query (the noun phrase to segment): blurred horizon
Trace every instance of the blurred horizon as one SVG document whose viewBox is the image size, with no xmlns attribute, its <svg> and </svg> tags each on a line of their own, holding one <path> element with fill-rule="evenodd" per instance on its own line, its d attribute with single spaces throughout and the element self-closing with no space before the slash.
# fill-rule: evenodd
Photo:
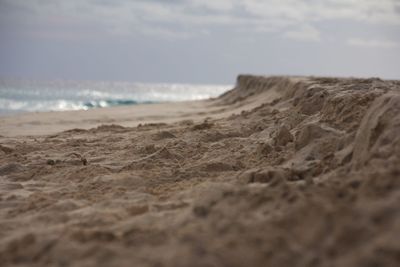
<svg viewBox="0 0 400 267">
<path fill-rule="evenodd" d="M 233 84 L 238 74 L 271 75 L 298 75 L 356 77 L 378 77 L 384 79 L 400 79 L 400 1 L 394 0 L 265 0 L 171 0 L 167 1 L 155 0 L 79 0 L 62 1 L 58 0 L 0 0 L 0 78 L 11 78 L 40 80 L 117 81 L 151 83 Z"/>
</svg>

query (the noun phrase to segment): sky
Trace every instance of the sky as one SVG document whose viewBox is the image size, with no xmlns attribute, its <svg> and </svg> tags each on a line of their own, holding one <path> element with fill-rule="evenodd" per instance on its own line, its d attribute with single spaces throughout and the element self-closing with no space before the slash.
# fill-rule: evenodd
<svg viewBox="0 0 400 267">
<path fill-rule="evenodd" d="M 243 73 L 265 75 L 309 75 L 371 77 L 379 77 L 389 79 L 400 79 L 400 0 L 132 0 L 0 0 L 0 77 L 41 79 L 95 80 L 149 82 L 214 83 L 222 84 L 233 83 L 237 75 Z"/>
</svg>

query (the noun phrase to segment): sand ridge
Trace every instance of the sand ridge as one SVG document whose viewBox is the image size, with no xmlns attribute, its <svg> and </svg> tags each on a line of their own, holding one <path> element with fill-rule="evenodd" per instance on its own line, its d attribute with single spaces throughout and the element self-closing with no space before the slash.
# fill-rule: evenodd
<svg viewBox="0 0 400 267">
<path fill-rule="evenodd" d="M 87 129 L 73 129 L 44 135 L 0 137 L 0 261 L 5 266 L 337 266 L 398 266 L 400 262 L 400 179 L 400 82 L 375 79 L 347 79 L 308 77 L 268 77 L 240 75 L 234 89 L 216 99 L 204 102 L 195 114 L 190 109 L 176 117 L 176 121 L 137 122 L 135 128 L 112 124 Z"/>
</svg>

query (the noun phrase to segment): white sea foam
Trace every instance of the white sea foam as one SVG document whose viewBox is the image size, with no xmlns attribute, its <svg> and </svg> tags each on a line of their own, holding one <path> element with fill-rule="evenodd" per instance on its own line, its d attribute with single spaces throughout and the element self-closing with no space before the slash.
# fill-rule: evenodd
<svg viewBox="0 0 400 267">
<path fill-rule="evenodd" d="M 230 85 L 203 85 L 181 84 L 152 84 L 120 82 L 98 82 L 54 81 L 39 81 L 17 80 L 0 80 L 0 114 L 13 112 L 32 111 L 54 111 L 77 110 L 84 110 L 95 108 L 143 103 L 195 100 L 205 99 L 218 96 L 233 87 Z"/>
</svg>

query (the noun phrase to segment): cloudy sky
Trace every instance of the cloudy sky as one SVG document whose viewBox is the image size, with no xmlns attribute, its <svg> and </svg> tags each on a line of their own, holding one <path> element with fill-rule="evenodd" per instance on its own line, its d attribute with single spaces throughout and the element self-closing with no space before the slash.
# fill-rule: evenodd
<svg viewBox="0 0 400 267">
<path fill-rule="evenodd" d="M 0 0 L 0 77 L 19 77 L 41 79 L 111 80 L 154 82 L 232 83 L 238 73 L 347 76 L 369 76 L 400 79 L 400 0 L 67 0 Z"/>
</svg>

